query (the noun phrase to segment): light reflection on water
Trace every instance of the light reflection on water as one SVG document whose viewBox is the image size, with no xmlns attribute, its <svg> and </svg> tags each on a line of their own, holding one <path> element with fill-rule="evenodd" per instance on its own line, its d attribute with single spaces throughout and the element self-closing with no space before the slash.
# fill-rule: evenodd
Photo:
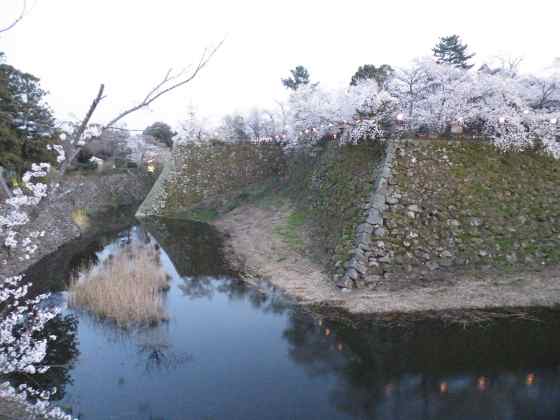
<svg viewBox="0 0 560 420">
<path fill-rule="evenodd" d="M 78 258 L 66 250 L 59 255 L 79 261 L 102 261 L 120 246 L 135 241 L 160 243 L 161 261 L 172 280 L 164 302 L 171 319 L 152 328 L 121 330 L 81 312 L 66 310 L 66 322 L 56 323 L 62 343 L 50 357 L 57 365 L 43 382 L 58 385 L 60 404 L 73 407 L 73 413 L 87 419 L 473 419 L 560 419 L 560 340 L 557 333 L 560 321 L 554 312 L 543 314 L 543 324 L 520 320 L 504 321 L 484 327 L 462 328 L 429 321 L 397 326 L 381 322 L 363 322 L 357 329 L 340 321 L 334 322 L 298 310 L 273 293 L 264 294 L 236 279 L 224 263 L 217 233 L 204 224 L 158 221 L 128 229 L 85 249 L 95 254 Z"/>
</svg>

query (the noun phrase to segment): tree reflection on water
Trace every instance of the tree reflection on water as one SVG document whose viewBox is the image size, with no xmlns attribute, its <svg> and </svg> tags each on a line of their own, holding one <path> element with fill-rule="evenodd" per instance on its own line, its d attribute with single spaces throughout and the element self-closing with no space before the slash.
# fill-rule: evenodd
<svg viewBox="0 0 560 420">
<path fill-rule="evenodd" d="M 151 373 L 155 371 L 175 369 L 193 360 L 193 356 L 188 353 L 176 353 L 173 349 L 166 331 L 165 327 L 155 327 L 144 331 L 136 337 L 137 347 L 140 360 L 145 360 L 143 367 L 147 373 Z"/>
<path fill-rule="evenodd" d="M 351 326 L 342 322 L 331 322 L 297 314 L 293 312 L 290 316 L 290 326 L 283 334 L 290 344 L 290 356 L 312 376 L 337 375 L 336 387 L 330 390 L 330 399 L 337 409 L 358 418 L 385 419 L 475 419 L 483 418 L 556 419 L 560 411 L 560 340 L 555 332 L 560 326 L 560 321 L 556 313 L 542 313 L 543 324 L 524 320 L 507 321 L 464 329 L 434 321 L 420 321 L 404 326 L 396 326 L 386 322 L 372 321 Z"/>
<path fill-rule="evenodd" d="M 43 363 L 51 368 L 45 374 L 36 374 L 31 378 L 33 381 L 32 386 L 38 390 L 56 390 L 52 397 L 55 402 L 65 397 L 65 387 L 73 382 L 71 374 L 76 359 L 79 355 L 78 339 L 76 334 L 78 321 L 73 315 L 59 315 L 48 322 L 46 329 L 42 331 L 42 334 L 37 336 L 38 339 L 46 339 L 48 335 L 56 335 L 57 338 L 54 345 L 49 346 Z M 29 384 L 30 377 L 26 375 L 14 375 L 9 378 L 15 385 L 24 384 Z"/>
</svg>

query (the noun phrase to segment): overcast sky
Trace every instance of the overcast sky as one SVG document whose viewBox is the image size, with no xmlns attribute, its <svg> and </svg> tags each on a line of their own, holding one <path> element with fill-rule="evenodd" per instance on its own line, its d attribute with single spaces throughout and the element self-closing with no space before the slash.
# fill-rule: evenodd
<svg viewBox="0 0 560 420">
<path fill-rule="evenodd" d="M 43 87 L 50 92 L 48 100 L 59 119 L 82 118 L 101 83 L 105 83 L 107 96 L 93 120 L 103 122 L 140 98 L 172 67 L 179 69 L 196 60 L 205 46 L 214 44 L 227 36 L 222 48 L 202 74 L 189 86 L 176 91 L 153 105 L 151 110 L 138 113 L 126 120 L 128 128 L 141 128 L 158 119 L 174 124 L 183 118 L 190 103 L 204 114 L 218 115 L 236 110 L 245 111 L 256 105 L 269 105 L 286 95 L 279 78 L 288 75 L 289 69 L 301 63 L 308 68 L 312 79 L 328 86 L 346 85 L 359 65 L 388 63 L 394 67 L 406 65 L 412 58 L 429 54 L 439 36 L 458 33 L 476 55 L 476 62 L 480 63 L 499 53 L 524 57 L 522 71 L 536 71 L 549 65 L 560 53 L 560 1 L 546 0 L 519 1 L 515 0 L 388 0 L 384 1 L 236 0 L 27 0 L 34 7 L 20 24 L 0 37 L 0 51 L 5 52 L 9 63 L 41 78 Z M 0 26 L 6 26 L 18 13 L 23 0 L 0 0 Z"/>
</svg>

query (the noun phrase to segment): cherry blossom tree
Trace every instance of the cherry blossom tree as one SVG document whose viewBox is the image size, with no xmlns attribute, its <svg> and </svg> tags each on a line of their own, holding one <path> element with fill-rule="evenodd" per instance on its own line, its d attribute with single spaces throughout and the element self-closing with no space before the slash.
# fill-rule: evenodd
<svg viewBox="0 0 560 420">
<path fill-rule="evenodd" d="M 30 375 L 45 373 L 50 367 L 43 363 L 47 353 L 48 342 L 56 340 L 56 336 L 52 335 L 42 339 L 37 338 L 50 320 L 57 316 L 59 310 L 44 304 L 49 294 L 43 294 L 33 297 L 29 295 L 30 283 L 25 283 L 22 275 L 0 279 L 0 375 L 4 376 L 17 373 Z M 2 245 L 12 250 L 20 249 L 22 255 L 17 258 L 28 259 L 37 250 L 44 232 L 30 232 L 28 236 L 19 239 L 17 229 L 29 222 L 28 209 L 36 207 L 47 194 L 48 185 L 39 181 L 48 175 L 52 165 L 46 163 L 31 165 L 31 170 L 26 172 L 22 178 L 23 186 L 13 191 L 13 196 L 6 201 L 6 207 L 0 215 L 0 236 L 4 239 Z M 39 391 L 30 386 L 24 384 L 15 389 L 7 381 L 0 385 L 0 398 L 8 398 L 20 402 L 30 414 L 53 418 L 72 419 L 59 408 L 51 406 L 48 401 L 56 389 Z M 58 162 L 64 161 L 64 152 L 61 146 L 52 146 L 58 155 Z"/>
<path fill-rule="evenodd" d="M 383 122 L 395 118 L 397 107 L 397 100 L 387 92 L 380 89 L 374 80 L 369 79 L 345 89 L 327 90 L 319 86 L 303 86 L 292 93 L 288 101 L 289 117 L 289 133 L 292 145 L 301 141 L 312 142 L 324 137 L 339 138 L 346 142 L 355 142 L 364 137 L 379 138 L 383 136 Z"/>
</svg>

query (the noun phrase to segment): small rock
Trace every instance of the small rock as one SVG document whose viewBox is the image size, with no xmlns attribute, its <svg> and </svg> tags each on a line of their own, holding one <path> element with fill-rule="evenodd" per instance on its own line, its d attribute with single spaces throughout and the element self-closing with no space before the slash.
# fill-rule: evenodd
<svg viewBox="0 0 560 420">
<path fill-rule="evenodd" d="M 487 251 L 483 250 L 480 250 L 479 252 L 479 256 L 482 257 L 487 257 L 489 255 Z"/>
<path fill-rule="evenodd" d="M 439 264 L 444 267 L 451 267 L 453 264 L 453 260 L 449 258 L 445 258 L 440 260 Z"/>
<path fill-rule="evenodd" d="M 376 257 L 381 257 L 385 255 L 386 253 L 384 249 L 379 248 L 375 248 L 371 250 L 375 258 Z"/>
<path fill-rule="evenodd" d="M 478 218 L 474 217 L 470 219 L 470 225 L 476 227 L 481 226 L 482 224 L 482 222 L 480 218 Z"/>
<path fill-rule="evenodd" d="M 384 237 L 385 235 L 385 229 L 381 227 L 374 229 L 374 236 L 379 237 Z"/>
<path fill-rule="evenodd" d="M 390 205 L 393 205 L 398 204 L 399 200 L 394 196 L 390 196 L 386 198 L 386 203 Z"/>
<path fill-rule="evenodd" d="M 416 215 L 413 211 L 409 211 L 406 213 L 409 218 L 414 219 L 415 219 L 415 215 Z"/>
<path fill-rule="evenodd" d="M 343 291 L 350 291 L 350 289 L 354 288 L 354 283 L 350 278 L 346 277 L 344 277 L 344 278 L 336 282 L 336 287 L 342 290 Z"/>
<path fill-rule="evenodd" d="M 354 268 L 359 274 L 363 274 L 362 275 L 367 273 L 367 267 L 366 267 L 362 264 L 357 263 Z"/>
<path fill-rule="evenodd" d="M 513 254 L 508 254 L 510 255 L 506 255 L 506 261 L 511 264 L 512 264 L 518 261 L 517 255 Z"/>
<path fill-rule="evenodd" d="M 434 271 L 438 269 L 439 268 L 439 264 L 433 261 L 428 261 L 426 265 L 431 271 Z"/>
<path fill-rule="evenodd" d="M 347 277 L 352 280 L 354 281 L 358 279 L 359 278 L 359 274 L 357 270 L 354 268 L 350 268 L 347 272 Z"/>
<path fill-rule="evenodd" d="M 367 219 L 367 223 L 371 225 L 376 225 L 381 226 L 383 223 L 383 219 L 380 213 L 377 209 L 370 209 L 369 215 Z"/>
<path fill-rule="evenodd" d="M 358 225 L 357 232 L 359 234 L 364 233 L 371 234 L 373 230 L 373 228 L 370 224 L 366 223 L 365 223 Z"/>
<path fill-rule="evenodd" d="M 364 280 L 367 286 L 372 287 L 370 286 L 375 285 L 381 283 L 383 279 L 382 276 L 378 275 L 368 275 Z"/>
<path fill-rule="evenodd" d="M 421 211 L 419 206 L 415 204 L 408 206 L 408 210 L 413 212 L 417 213 Z"/>
<path fill-rule="evenodd" d="M 441 252 L 440 255 L 443 258 L 450 258 L 454 255 L 450 252 L 451 251 L 445 250 Z"/>
</svg>

